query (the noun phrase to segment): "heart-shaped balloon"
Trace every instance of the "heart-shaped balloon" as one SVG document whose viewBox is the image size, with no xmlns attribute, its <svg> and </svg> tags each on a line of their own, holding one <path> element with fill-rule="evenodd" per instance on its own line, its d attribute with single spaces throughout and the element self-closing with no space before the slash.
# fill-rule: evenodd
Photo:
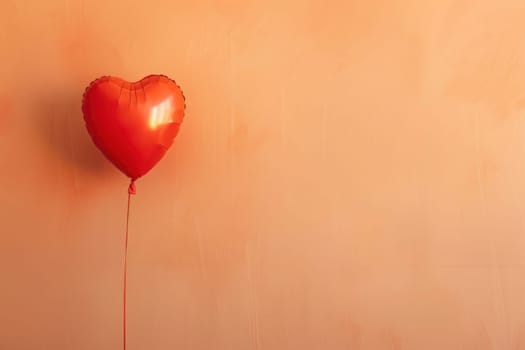
<svg viewBox="0 0 525 350">
<path fill-rule="evenodd" d="M 162 75 L 150 75 L 137 82 L 131 83 L 116 77 L 102 77 L 92 82 L 86 90 L 83 97 L 82 108 L 87 129 L 94 143 L 112 163 L 133 181 L 144 175 L 158 163 L 172 144 L 178 132 L 184 116 L 185 104 L 185 98 L 179 86 L 171 79 Z"/>
</svg>

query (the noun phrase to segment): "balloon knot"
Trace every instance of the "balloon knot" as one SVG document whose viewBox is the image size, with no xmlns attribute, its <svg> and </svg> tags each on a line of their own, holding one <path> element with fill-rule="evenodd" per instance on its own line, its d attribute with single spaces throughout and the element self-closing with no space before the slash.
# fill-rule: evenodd
<svg viewBox="0 0 525 350">
<path fill-rule="evenodd" d="M 136 180 L 132 179 L 128 189 L 128 194 L 133 195 L 137 194 L 136 193 L 135 181 Z"/>
</svg>

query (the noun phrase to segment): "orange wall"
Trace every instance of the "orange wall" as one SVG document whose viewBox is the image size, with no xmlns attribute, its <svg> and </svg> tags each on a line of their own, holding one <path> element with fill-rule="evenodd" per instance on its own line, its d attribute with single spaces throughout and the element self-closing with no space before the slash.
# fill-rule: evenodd
<svg viewBox="0 0 525 350">
<path fill-rule="evenodd" d="M 132 204 L 129 261 L 129 349 L 200 349 L 204 350 L 287 349 L 437 349 L 525 349 L 525 3 L 521 1 L 321 0 L 220 1 L 0 0 L 0 312 L 0 349 L 113 350 L 121 347 L 121 271 L 127 180 L 97 152 L 86 133 L 80 111 L 80 97 L 89 81 L 107 73 L 135 81 L 150 73 L 166 73 L 183 86 L 188 102 L 187 116 L 173 148 L 158 166 L 137 183 L 138 193 Z"/>
</svg>

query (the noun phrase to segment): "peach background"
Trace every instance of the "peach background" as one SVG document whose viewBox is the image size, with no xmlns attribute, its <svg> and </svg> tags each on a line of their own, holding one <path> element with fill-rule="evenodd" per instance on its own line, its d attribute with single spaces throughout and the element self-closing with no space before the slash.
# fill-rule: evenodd
<svg viewBox="0 0 525 350">
<path fill-rule="evenodd" d="M 166 73 L 181 83 L 188 100 L 187 115 L 180 134 L 166 158 L 138 183 L 138 195 L 133 197 L 129 265 L 129 350 L 137 349 L 419 349 L 525 350 L 525 3 L 521 0 L 480 1 L 418 0 L 319 1 L 163 0 L 134 1 L 0 0 L 0 186 L 0 349 L 107 350 L 121 348 L 121 266 L 127 180 L 96 151 L 84 128 L 79 106 L 83 89 L 91 80 L 107 73 L 136 81 L 148 73 Z"/>
</svg>

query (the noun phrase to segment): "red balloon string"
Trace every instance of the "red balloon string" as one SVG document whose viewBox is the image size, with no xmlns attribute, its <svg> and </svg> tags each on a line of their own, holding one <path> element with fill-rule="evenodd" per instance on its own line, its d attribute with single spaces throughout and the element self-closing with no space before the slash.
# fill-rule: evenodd
<svg viewBox="0 0 525 350">
<path fill-rule="evenodd" d="M 136 194 L 136 190 L 134 180 L 131 180 L 128 190 L 127 212 L 126 217 L 125 243 L 124 259 L 123 264 L 123 325 L 123 349 L 126 350 L 126 316 L 127 302 L 126 304 L 127 296 L 127 264 L 128 242 L 128 237 L 129 219 L 130 209 L 131 195 Z"/>
</svg>

